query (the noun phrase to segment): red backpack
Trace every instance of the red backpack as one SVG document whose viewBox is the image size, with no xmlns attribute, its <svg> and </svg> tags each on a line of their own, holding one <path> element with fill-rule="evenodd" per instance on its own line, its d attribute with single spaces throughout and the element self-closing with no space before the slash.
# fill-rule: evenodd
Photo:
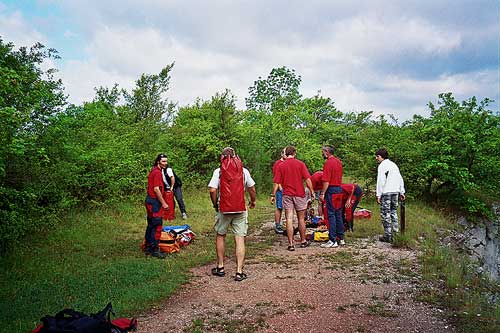
<svg viewBox="0 0 500 333">
<path fill-rule="evenodd" d="M 244 180 L 242 162 L 238 156 L 233 157 L 231 156 L 221 156 L 220 178 L 219 195 L 220 195 L 219 206 L 219 211 L 224 214 L 233 213 L 240 213 L 246 211 L 244 192 Z"/>
</svg>

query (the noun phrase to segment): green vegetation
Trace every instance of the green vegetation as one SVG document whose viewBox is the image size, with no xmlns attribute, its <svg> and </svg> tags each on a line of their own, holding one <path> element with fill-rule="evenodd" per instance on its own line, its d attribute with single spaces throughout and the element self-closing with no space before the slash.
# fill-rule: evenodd
<svg viewBox="0 0 500 333">
<path fill-rule="evenodd" d="M 306 162 L 311 172 L 320 169 L 323 163 L 319 148 L 326 143 L 334 145 L 338 156 L 342 159 L 346 176 L 362 185 L 367 195 L 361 204 L 375 213 L 379 211 L 370 194 L 373 190 L 377 167 L 372 154 L 383 145 L 401 169 L 409 196 L 407 207 L 407 233 L 395 239 L 394 246 L 424 249 L 424 277 L 430 281 L 442 281 L 442 289 L 427 292 L 424 298 L 437 300 L 452 308 L 460 323 L 478 323 L 488 329 L 499 322 L 498 288 L 475 275 L 463 255 L 440 247 L 438 242 L 456 223 L 434 210 L 452 207 L 470 215 L 488 215 L 490 202 L 499 201 L 500 175 L 500 115 L 488 109 L 490 100 L 477 101 L 475 96 L 459 103 L 450 92 L 439 95 L 438 105 L 429 104 L 430 117 L 416 116 L 402 124 L 392 116 L 373 116 L 372 112 L 344 112 L 337 110 L 332 99 L 322 96 L 302 97 L 299 92 L 301 77 L 292 69 L 282 67 L 274 68 L 266 79 L 258 78 L 250 89 L 245 110 L 237 110 L 234 97 L 228 89 L 207 100 L 196 100 L 191 105 L 177 106 L 166 98 L 175 64 L 168 64 L 157 74 L 142 74 L 131 91 L 113 87 L 99 87 L 93 100 L 79 105 L 67 105 L 62 82 L 54 78 L 54 70 L 41 70 L 46 59 L 57 59 L 57 52 L 40 44 L 16 50 L 13 44 L 0 40 L 0 214 L 1 312 L 12 331 L 30 329 L 40 316 L 70 305 L 89 312 L 99 310 L 110 298 L 119 313 L 134 313 L 158 301 L 187 281 L 187 268 L 213 260 L 213 252 L 207 236 L 213 220 L 211 207 L 199 189 L 205 187 L 223 147 L 232 145 L 254 176 L 259 192 L 268 193 L 271 182 L 271 165 L 286 144 L 298 146 L 298 158 Z M 144 228 L 142 201 L 147 175 L 155 156 L 161 152 L 167 153 L 172 166 L 191 190 L 193 227 L 198 233 L 196 252 L 190 248 L 162 262 L 144 259 L 137 251 Z M 376 217 L 369 221 L 359 221 L 350 237 L 359 238 L 380 233 Z M 254 226 L 268 211 L 258 208 L 252 215 Z M 270 244 L 262 242 L 248 250 L 250 256 Z"/>
</svg>

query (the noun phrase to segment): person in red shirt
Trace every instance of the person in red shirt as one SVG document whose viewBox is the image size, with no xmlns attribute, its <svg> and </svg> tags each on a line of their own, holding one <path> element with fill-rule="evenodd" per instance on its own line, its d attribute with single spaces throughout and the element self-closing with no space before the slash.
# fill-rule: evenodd
<svg viewBox="0 0 500 333">
<path fill-rule="evenodd" d="M 341 184 L 342 191 L 343 197 L 343 212 L 342 217 L 343 215 L 343 220 L 344 228 L 348 230 L 353 231 L 354 212 L 360 201 L 363 195 L 363 191 L 359 185 L 352 183 L 354 184 Z"/>
<path fill-rule="evenodd" d="M 293 214 L 294 209 L 297 215 L 300 238 L 300 247 L 307 247 L 309 244 L 305 237 L 305 214 L 307 207 L 307 200 L 303 182 L 305 181 L 309 190 L 313 193 L 311 178 L 306 166 L 302 161 L 296 159 L 296 148 L 288 145 L 285 149 L 285 160 L 279 168 L 276 176 L 274 180 L 273 192 L 271 200 L 274 203 L 274 197 L 280 186 L 283 188 L 283 207 L 285 210 L 287 237 L 288 237 L 288 251 L 295 251 L 294 241 Z"/>
<path fill-rule="evenodd" d="M 323 206 L 321 202 L 319 200 L 319 196 L 321 195 L 323 188 L 322 175 L 323 177 L 323 171 L 317 171 L 311 175 L 311 180 L 316 199 L 318 199 L 318 207 L 317 211 L 319 216 L 323 216 Z"/>
<path fill-rule="evenodd" d="M 327 145 L 322 147 L 322 155 L 326 160 L 323 167 L 323 174 L 322 178 L 323 184 L 323 191 L 320 195 L 320 201 L 326 201 L 329 225 L 329 241 L 326 243 L 320 246 L 324 248 L 334 248 L 339 246 L 337 245 L 345 245 L 343 220 L 342 215 L 342 191 L 341 187 L 343 170 L 341 161 L 333 155 L 335 149 L 331 146 Z M 339 243 L 337 243 L 337 239 L 339 239 Z"/>
<path fill-rule="evenodd" d="M 162 174 L 162 170 L 167 166 L 167 158 L 165 154 L 159 154 L 155 160 L 154 165 L 148 176 L 147 194 L 145 203 L 147 214 L 147 225 L 145 235 L 145 251 L 146 255 L 151 255 L 157 258 L 163 259 L 166 255 L 159 250 L 159 241 L 162 229 L 162 218 L 164 211 L 169 208 L 163 196 L 164 192 L 164 186 Z"/>
<path fill-rule="evenodd" d="M 277 191 L 276 190 L 275 199 L 276 206 L 275 215 L 275 232 L 278 234 L 284 234 L 284 231 L 281 223 L 283 206 L 282 205 L 282 198 L 283 192 L 281 187 L 280 185 Z M 281 158 L 274 163 L 272 167 L 273 178 L 273 182 L 275 182 L 275 179 L 278 172 L 279 167 L 281 166 L 285 159 L 284 148 L 281 153 Z"/>
</svg>

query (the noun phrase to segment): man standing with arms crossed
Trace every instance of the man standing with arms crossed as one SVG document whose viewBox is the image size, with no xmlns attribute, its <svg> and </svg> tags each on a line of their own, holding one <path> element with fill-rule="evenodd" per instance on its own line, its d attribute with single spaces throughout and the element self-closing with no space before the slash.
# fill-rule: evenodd
<svg viewBox="0 0 500 333">
<path fill-rule="evenodd" d="M 305 233 L 306 229 L 305 222 L 305 212 L 307 208 L 307 200 L 303 182 L 305 180 L 307 186 L 311 193 L 314 193 L 309 173 L 305 164 L 296 158 L 296 148 L 288 145 L 285 149 L 285 160 L 279 169 L 276 177 L 274 180 L 273 192 L 271 196 L 271 202 L 274 202 L 276 192 L 280 186 L 283 188 L 283 207 L 285 210 L 287 235 L 289 244 L 287 248 L 290 252 L 295 250 L 294 242 L 293 213 L 295 209 L 297 215 L 300 238 L 300 247 L 306 247 L 310 244 L 305 238 Z M 311 200 L 315 200 L 312 196 Z"/>
<path fill-rule="evenodd" d="M 397 165 L 388 159 L 388 151 L 384 148 L 376 150 L 375 157 L 379 164 L 378 168 L 376 193 L 377 201 L 381 206 L 381 218 L 384 229 L 384 235 L 378 239 L 381 241 L 391 243 L 395 234 L 399 232 L 397 209 L 398 205 L 398 196 L 403 202 L 405 199 L 405 193 L 404 182 Z"/>
<path fill-rule="evenodd" d="M 323 190 L 319 197 L 321 201 L 327 200 L 326 201 L 328 216 L 327 216 L 329 223 L 329 241 L 326 243 L 321 245 L 322 248 L 335 248 L 339 245 L 345 245 L 344 236 L 344 230 L 342 214 L 342 191 L 341 187 L 343 170 L 341 161 L 333 155 L 335 149 L 331 146 L 327 145 L 322 147 L 322 154 L 326 161 L 323 167 L 323 174 L 322 178 L 323 184 Z M 337 238 L 339 239 L 339 243 L 337 243 Z"/>
</svg>

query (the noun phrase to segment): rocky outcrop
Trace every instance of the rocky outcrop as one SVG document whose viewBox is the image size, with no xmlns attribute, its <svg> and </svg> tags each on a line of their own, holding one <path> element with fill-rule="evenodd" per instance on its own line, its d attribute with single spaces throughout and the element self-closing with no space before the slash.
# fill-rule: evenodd
<svg viewBox="0 0 500 333">
<path fill-rule="evenodd" d="M 469 254 L 472 260 L 478 264 L 478 270 L 487 275 L 494 280 L 499 280 L 500 274 L 500 249 L 499 245 L 500 223 L 500 204 L 497 204 L 492 207 L 496 217 L 492 220 L 482 219 L 475 223 L 471 223 L 464 218 L 460 218 L 459 223 L 465 227 L 465 231 L 461 236 L 461 241 L 462 245 Z"/>
</svg>

